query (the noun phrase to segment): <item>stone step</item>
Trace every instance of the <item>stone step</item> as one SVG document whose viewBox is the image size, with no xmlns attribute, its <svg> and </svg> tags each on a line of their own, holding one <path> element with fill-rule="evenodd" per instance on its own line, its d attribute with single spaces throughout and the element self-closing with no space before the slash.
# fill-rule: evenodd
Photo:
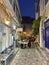
<svg viewBox="0 0 49 65">
<path fill-rule="evenodd" d="M 39 48 L 37 48 L 36 51 L 38 55 L 40 58 L 40 59 L 44 60 L 45 58 Z"/>
<path fill-rule="evenodd" d="M 38 48 L 47 61 L 49 60 L 49 55 L 47 51 L 45 49 L 38 47 Z"/>
<path fill-rule="evenodd" d="M 49 49 L 45 48 L 45 49 L 47 52 L 48 53 L 49 53 Z"/>
<path fill-rule="evenodd" d="M 48 52 L 45 48 L 41 50 L 44 52 L 48 59 L 49 61 L 49 50 Z"/>
<path fill-rule="evenodd" d="M 42 65 L 47 65 L 47 62 L 45 58 L 38 48 L 37 47 L 36 52 L 38 56 L 41 61 Z"/>
</svg>

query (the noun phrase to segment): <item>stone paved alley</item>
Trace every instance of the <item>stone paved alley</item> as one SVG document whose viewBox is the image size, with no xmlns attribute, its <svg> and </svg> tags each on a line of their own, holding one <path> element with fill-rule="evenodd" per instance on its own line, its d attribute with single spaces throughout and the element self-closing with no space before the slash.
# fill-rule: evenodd
<svg viewBox="0 0 49 65">
<path fill-rule="evenodd" d="M 39 48 L 38 49 L 36 48 L 30 48 L 32 49 L 28 48 L 30 49 L 20 49 L 14 58 L 10 65 L 47 65 L 47 59 L 46 53 L 48 55 L 48 51 L 47 53 L 44 52 L 47 50 L 43 50 Z M 43 51 L 42 53 L 40 52 Z"/>
</svg>

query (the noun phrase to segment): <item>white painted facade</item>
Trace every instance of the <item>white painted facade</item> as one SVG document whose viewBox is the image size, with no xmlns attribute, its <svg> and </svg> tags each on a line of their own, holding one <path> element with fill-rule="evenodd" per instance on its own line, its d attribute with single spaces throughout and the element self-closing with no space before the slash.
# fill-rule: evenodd
<svg viewBox="0 0 49 65">
<path fill-rule="evenodd" d="M 45 47 L 45 41 L 43 39 L 43 34 L 44 24 L 45 20 L 49 17 L 49 0 L 45 6 L 45 0 L 40 0 L 40 16 L 42 16 L 42 18 L 40 24 L 40 47 L 43 48 Z"/>
<path fill-rule="evenodd" d="M 45 10 L 45 0 L 40 0 L 39 7 L 40 5 L 40 16 L 43 16 L 45 11 L 44 8 Z"/>
<path fill-rule="evenodd" d="M 48 2 L 45 9 L 46 10 L 45 15 L 47 17 L 49 17 L 49 0 Z"/>
<path fill-rule="evenodd" d="M 11 5 L 9 0 L 0 0 L 0 36 L 1 34 L 0 39 L 0 52 L 4 51 L 4 50 L 10 46 L 11 46 L 11 43 L 13 43 L 12 36 L 15 36 L 12 34 L 16 34 L 16 28 L 19 24 L 20 21 L 21 23 L 21 16 L 18 4 L 17 5 L 18 1 L 16 2 L 18 10 L 14 11 L 13 8 L 13 6 Z M 16 11 L 17 12 L 19 15 L 16 15 Z M 20 15 L 20 19 L 19 18 Z M 2 41 L 1 39 L 2 37 Z M 19 11 L 19 12 L 18 13 L 18 11 Z M 2 26 L 1 27 L 1 25 L 2 25 Z M 2 33 L 2 31 L 3 31 L 3 32 Z"/>
</svg>

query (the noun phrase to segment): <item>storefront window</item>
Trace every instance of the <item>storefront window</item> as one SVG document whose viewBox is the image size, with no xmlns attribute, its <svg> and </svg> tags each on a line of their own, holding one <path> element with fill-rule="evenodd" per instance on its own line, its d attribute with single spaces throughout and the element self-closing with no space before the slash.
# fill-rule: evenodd
<svg viewBox="0 0 49 65">
<path fill-rule="evenodd" d="M 13 45 L 12 33 L 11 28 L 10 28 L 4 24 L 1 24 L 0 22 L 0 52 L 4 51 L 5 49 Z"/>
</svg>

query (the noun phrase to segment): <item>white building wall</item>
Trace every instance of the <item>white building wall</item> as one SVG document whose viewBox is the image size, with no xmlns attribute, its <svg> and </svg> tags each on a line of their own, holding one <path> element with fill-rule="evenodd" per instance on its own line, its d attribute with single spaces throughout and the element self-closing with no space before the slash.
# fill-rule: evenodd
<svg viewBox="0 0 49 65">
<path fill-rule="evenodd" d="M 45 10 L 45 0 L 40 0 L 40 16 L 44 16 L 43 15 L 45 11 L 44 8 Z"/>
<path fill-rule="evenodd" d="M 43 33 L 44 25 L 44 21 L 46 20 L 46 16 L 48 19 L 49 15 L 49 0 L 45 6 L 45 0 L 40 0 L 40 16 L 42 16 L 42 18 L 40 24 L 40 47 L 43 48 L 45 47 L 45 41 L 43 39 Z"/>
<path fill-rule="evenodd" d="M 12 16 L 15 16 L 15 14 L 11 5 L 9 1 L 10 0 L 5 0 L 4 2 L 9 9 L 10 12 Z"/>
<path fill-rule="evenodd" d="M 14 31 L 13 30 L 15 30 L 16 31 L 16 28 L 15 29 L 13 29 L 14 28 L 14 26 L 17 26 L 18 24 L 15 23 L 20 21 L 17 18 L 18 16 L 16 17 L 16 15 L 11 4 L 10 4 L 9 0 L 0 0 L 0 24 L 1 24 L 2 21 L 2 24 L 4 24 L 5 27 L 3 27 L 3 25 L 2 26 L 0 25 L 0 34 L 1 34 L 0 37 L 2 41 L 2 44 L 0 43 L 0 45 L 1 47 L 0 47 L 0 52 L 2 50 L 3 51 L 5 48 L 7 48 L 12 45 L 11 42 L 13 42 L 13 40 L 12 40 L 12 35 L 13 33 L 16 34 L 16 32 L 14 33 Z M 5 31 L 3 31 L 3 35 L 6 35 L 1 37 L 2 34 L 1 33 L 2 33 L 1 29 Z M 9 24 L 6 24 L 7 22 L 9 22 Z M 18 12 L 20 16 L 20 13 Z M 13 35 L 14 37 L 16 36 Z M 2 29 L 2 27 L 4 28 Z M 14 0 L 13 1 L 14 1 Z M 17 11 L 17 10 L 16 10 Z M 19 11 L 19 10 L 18 11 Z M 7 39 L 7 40 L 6 39 Z M 0 42 L 1 42 L 1 41 Z"/>
<path fill-rule="evenodd" d="M 38 11 L 36 14 L 36 19 L 38 19 Z"/>
<path fill-rule="evenodd" d="M 12 3 L 11 4 L 9 0 L 6 0 L 4 2 L 7 5 L 8 9 L 7 12 L 9 11 L 11 14 L 14 20 L 15 19 L 16 22 L 19 25 L 19 21 L 23 20 L 21 19 L 20 9 L 19 9 L 19 5 L 17 0 L 15 0 L 16 1 L 16 3 L 18 10 L 16 9 L 14 12 L 13 7 L 14 7 L 14 0 L 11 1 Z M 18 16 L 17 14 L 19 14 Z M 16 14 L 17 11 L 17 14 Z M 20 15 L 20 18 L 19 18 Z M 19 20 L 20 19 L 20 20 Z"/>
<path fill-rule="evenodd" d="M 40 44 L 39 44 L 41 48 L 44 48 L 45 47 L 43 39 L 43 23 L 45 15 L 45 0 L 40 0 L 40 5 L 39 3 L 40 7 L 40 16 L 42 16 L 42 18 L 40 22 L 40 30 L 39 28 L 40 32 L 39 31 L 40 34 Z"/>
<path fill-rule="evenodd" d="M 48 2 L 45 9 L 46 10 L 45 15 L 47 17 L 49 17 L 49 0 Z"/>
</svg>

